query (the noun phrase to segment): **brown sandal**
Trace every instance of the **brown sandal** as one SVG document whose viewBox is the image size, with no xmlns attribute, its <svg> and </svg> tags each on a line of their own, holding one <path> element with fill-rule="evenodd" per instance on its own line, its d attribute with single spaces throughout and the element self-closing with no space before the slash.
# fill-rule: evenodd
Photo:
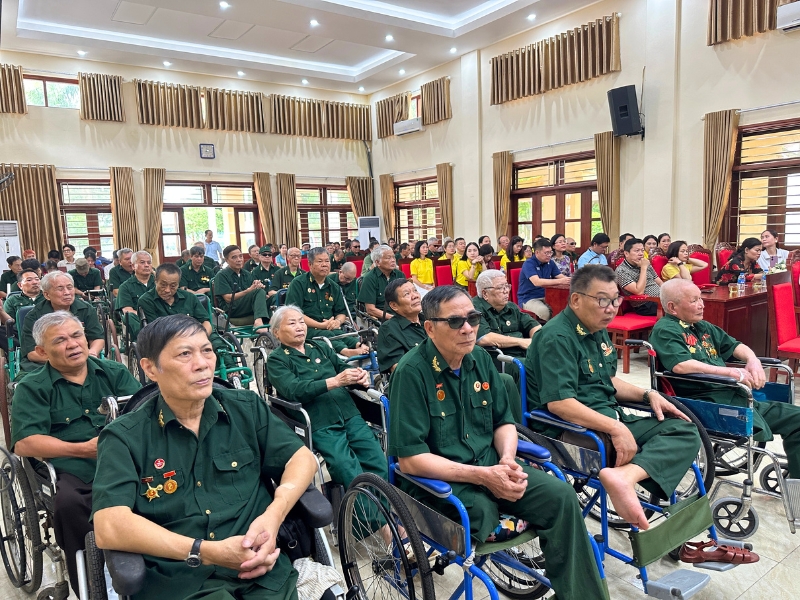
<svg viewBox="0 0 800 600">
<path fill-rule="evenodd" d="M 757 554 L 744 548 L 733 547 L 726 545 L 718 545 L 714 540 L 706 542 L 686 542 L 681 548 L 679 555 L 680 560 L 687 563 L 717 562 L 735 564 L 748 564 L 758 562 L 760 558 Z M 707 547 L 712 549 L 706 552 Z"/>
</svg>

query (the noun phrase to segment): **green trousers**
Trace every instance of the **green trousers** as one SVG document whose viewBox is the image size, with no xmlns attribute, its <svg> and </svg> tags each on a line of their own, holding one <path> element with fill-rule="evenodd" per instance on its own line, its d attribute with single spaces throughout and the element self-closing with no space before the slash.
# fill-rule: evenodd
<svg viewBox="0 0 800 600">
<path fill-rule="evenodd" d="M 500 378 L 504 385 L 508 396 L 513 417 L 516 423 L 522 423 L 522 413 L 520 389 L 517 381 L 510 374 L 504 373 L 500 373 Z"/>
<path fill-rule="evenodd" d="M 755 410 L 759 413 L 772 432 L 781 436 L 785 453 L 787 457 L 789 474 L 789 478 L 800 478 L 800 406 L 782 402 L 768 401 L 756 401 L 754 405 Z"/>
<path fill-rule="evenodd" d="M 358 336 L 354 335 L 354 336 L 337 340 L 332 340 L 331 342 L 335 351 L 340 354 L 343 349 L 352 349 L 356 347 L 359 341 Z M 326 330 L 309 327 L 307 331 L 307 339 L 311 339 L 315 337 L 332 337 L 344 334 L 345 333 L 342 329 Z"/>
<path fill-rule="evenodd" d="M 268 598 L 272 600 L 297 600 L 298 596 L 296 587 L 298 574 L 293 569 L 286 582 L 280 590 L 275 591 L 245 580 L 212 576 L 206 580 L 198 591 L 186 597 L 182 600 L 260 600 Z"/>
<path fill-rule="evenodd" d="M 265 323 L 269 318 L 269 312 L 267 307 L 266 292 L 264 289 L 258 289 L 246 294 L 238 293 L 235 295 L 233 305 L 228 305 L 225 309 L 228 314 L 231 318 L 238 318 L 252 316 L 256 319 L 262 319 Z"/>
<path fill-rule="evenodd" d="M 523 464 L 523 468 L 528 475 L 528 484 L 524 496 L 516 502 L 500 499 L 494 496 L 484 487 L 475 486 L 474 502 L 467 510 L 470 520 L 470 529 L 473 539 L 485 540 L 498 525 L 501 513 L 512 515 L 529 522 L 529 526 L 537 532 L 547 567 L 546 574 L 550 580 L 559 600 L 591 600 L 608 598 L 607 589 L 599 574 L 591 545 L 574 489 L 563 481 L 538 469 Z M 427 494 L 417 488 L 412 494 L 435 510 L 460 523 L 457 511 L 450 503 Z"/>
</svg>

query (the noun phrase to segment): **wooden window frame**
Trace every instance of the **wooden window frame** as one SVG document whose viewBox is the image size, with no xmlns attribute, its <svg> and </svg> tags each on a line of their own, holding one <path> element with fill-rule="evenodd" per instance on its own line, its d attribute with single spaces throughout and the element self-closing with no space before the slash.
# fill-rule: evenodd
<svg viewBox="0 0 800 600">
<path fill-rule="evenodd" d="M 24 80 L 34 80 L 43 82 L 44 107 L 50 107 L 48 100 L 47 86 L 48 82 L 64 83 L 79 86 L 79 82 L 77 78 L 47 76 L 23 74 L 23 92 L 24 90 Z M 64 107 L 55 107 L 59 109 Z M 69 183 L 74 182 L 70 180 Z"/>
<path fill-rule="evenodd" d="M 103 256 L 102 251 L 101 237 L 109 237 L 99 233 L 99 213 L 112 214 L 112 232 L 111 236 L 113 241 L 113 214 L 110 201 L 106 204 L 64 204 L 62 186 L 71 184 L 78 185 L 108 186 L 110 191 L 110 180 L 84 179 L 58 179 L 57 183 L 59 202 L 59 217 L 65 242 L 74 245 L 70 240 L 67 228 L 66 215 L 70 213 L 86 214 L 87 220 L 87 237 L 90 245 L 96 249 L 99 256 Z M 82 256 L 83 248 L 76 247 L 76 258 Z M 111 258 L 110 254 L 107 258 Z"/>
<path fill-rule="evenodd" d="M 320 232 L 323 248 L 331 240 L 330 235 L 331 229 L 328 225 L 328 212 L 340 212 L 338 229 L 341 239 L 338 243 L 343 244 L 345 240 L 350 239 L 350 231 L 347 227 L 346 216 L 348 212 L 353 214 L 355 220 L 355 215 L 352 209 L 352 204 L 328 204 L 328 191 L 347 192 L 347 185 L 330 185 L 296 184 L 296 190 L 315 190 L 320 192 L 320 204 L 297 204 L 299 219 L 298 232 L 302 243 L 311 243 L 308 226 L 308 212 L 320 212 L 321 226 Z M 344 218 L 344 226 L 341 225 Z M 357 221 L 355 230 L 357 233 Z"/>
<path fill-rule="evenodd" d="M 429 208 L 440 209 L 438 196 L 432 199 L 426 199 L 413 202 L 399 202 L 400 189 L 404 187 L 413 186 L 420 184 L 437 183 L 437 177 L 434 176 L 402 181 L 394 183 L 394 195 L 395 231 L 392 237 L 399 243 L 401 243 L 401 230 L 406 229 L 411 230 L 414 226 L 407 225 L 403 227 L 400 221 L 400 209 L 413 209 L 418 208 L 425 209 Z M 438 239 L 443 239 L 441 215 L 439 213 L 437 222 L 434 223 L 435 234 Z M 408 236 L 411 242 L 413 236 Z"/>
</svg>

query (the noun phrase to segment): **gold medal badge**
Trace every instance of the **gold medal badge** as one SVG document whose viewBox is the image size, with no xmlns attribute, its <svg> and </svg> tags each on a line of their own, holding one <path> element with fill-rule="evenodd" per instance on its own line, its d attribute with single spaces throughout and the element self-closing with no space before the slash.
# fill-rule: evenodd
<svg viewBox="0 0 800 600">
<path fill-rule="evenodd" d="M 476 392 L 480 391 L 481 387 L 481 382 L 477 381 L 473 385 L 475 393 Z"/>
<path fill-rule="evenodd" d="M 163 410 L 160 410 L 158 418 L 158 423 L 161 428 L 163 428 L 165 425 L 163 414 Z"/>
<path fill-rule="evenodd" d="M 163 474 L 163 478 L 167 479 L 163 485 L 163 490 L 168 494 L 172 494 L 177 490 L 178 486 L 177 482 L 172 479 L 175 475 L 177 471 L 173 470 Z"/>
<path fill-rule="evenodd" d="M 588 369 L 589 367 L 590 373 L 594 374 L 594 368 L 590 359 L 587 359 Z"/>
<path fill-rule="evenodd" d="M 576 326 L 576 332 L 580 335 L 586 335 L 586 332 L 579 323 Z"/>
<path fill-rule="evenodd" d="M 152 500 L 156 498 L 160 498 L 159 491 L 163 490 L 163 487 L 160 483 L 158 486 L 154 487 L 150 485 L 153 480 L 153 477 L 146 477 L 141 479 L 141 482 L 146 484 L 148 489 L 141 495 L 148 499 L 148 502 L 152 502 Z"/>
<path fill-rule="evenodd" d="M 438 390 L 437 393 L 437 398 L 439 401 L 443 401 L 445 398 L 445 392 L 442 390 Z"/>
</svg>

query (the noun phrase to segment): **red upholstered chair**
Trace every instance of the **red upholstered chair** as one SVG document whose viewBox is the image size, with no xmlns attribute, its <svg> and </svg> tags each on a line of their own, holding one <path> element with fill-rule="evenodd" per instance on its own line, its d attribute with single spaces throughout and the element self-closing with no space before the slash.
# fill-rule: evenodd
<svg viewBox="0 0 800 600">
<path fill-rule="evenodd" d="M 661 272 L 666 264 L 668 263 L 668 259 L 664 256 L 660 255 L 654 255 L 651 260 L 651 265 L 655 272 L 657 277 L 661 277 Z"/>
<path fill-rule="evenodd" d="M 346 259 L 346 262 L 350 262 L 354 264 L 357 272 L 356 277 L 360 277 L 361 275 L 364 260 L 359 258 L 350 257 Z"/>
<path fill-rule="evenodd" d="M 477 290 L 475 282 L 469 280 L 468 285 L 468 292 L 471 297 L 476 297 L 477 295 Z"/>
<path fill-rule="evenodd" d="M 517 296 L 519 285 L 520 275 L 523 262 L 509 262 L 506 268 L 507 280 L 511 288 L 509 298 L 512 303 L 517 304 Z"/>
<path fill-rule="evenodd" d="M 796 373 L 800 357 L 800 331 L 798 330 L 797 315 L 794 305 L 795 298 L 793 289 L 792 274 L 787 272 L 773 274 L 766 277 L 770 333 L 770 356 L 774 358 L 787 359 L 792 370 Z"/>
<path fill-rule="evenodd" d="M 412 262 L 413 258 L 407 258 L 405 259 L 401 259 L 397 261 L 399 269 L 403 272 L 406 277 L 410 279 L 411 277 L 410 263 Z"/>
<path fill-rule="evenodd" d="M 307 257 L 302 257 L 300 263 L 300 268 L 304 271 L 308 272 L 309 270 L 309 263 Z"/>
<path fill-rule="evenodd" d="M 448 261 L 434 261 L 434 286 L 447 285 L 453 285 L 452 263 Z"/>
<path fill-rule="evenodd" d="M 710 251 L 700 245 L 692 244 L 688 248 L 690 258 L 700 259 L 709 265 L 708 267 L 699 271 L 693 271 L 691 275 L 694 283 L 699 286 L 702 285 L 708 285 L 712 283 L 711 278 L 711 272 L 712 264 Z"/>
<path fill-rule="evenodd" d="M 733 244 L 726 242 L 720 242 L 715 245 L 716 265 L 718 270 L 722 268 L 727 262 L 735 250 L 735 248 Z"/>
<path fill-rule="evenodd" d="M 628 296 L 623 302 L 617 315 L 608 326 L 607 330 L 618 355 L 622 355 L 623 363 L 623 373 L 627 374 L 630 370 L 630 355 L 632 348 L 624 344 L 626 339 L 646 339 L 659 317 L 663 316 L 660 303 L 658 307 L 658 316 L 641 316 L 631 311 L 630 300 L 648 299 L 644 296 Z"/>
<path fill-rule="evenodd" d="M 794 301 L 796 307 L 800 302 L 800 250 L 795 250 L 790 252 L 789 256 L 787 259 L 787 271 L 791 273 L 791 280 L 794 292 Z"/>
</svg>

